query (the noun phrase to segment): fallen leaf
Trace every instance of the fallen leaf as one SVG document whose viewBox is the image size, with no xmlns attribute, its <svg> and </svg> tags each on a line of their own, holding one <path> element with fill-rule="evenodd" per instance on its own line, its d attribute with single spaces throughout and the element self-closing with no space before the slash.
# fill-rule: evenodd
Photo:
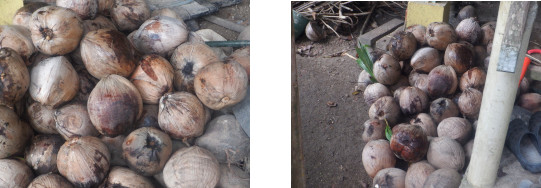
<svg viewBox="0 0 541 188">
<path fill-rule="evenodd" d="M 351 94 L 353 95 L 357 95 L 361 93 L 359 91 L 355 91 Z"/>
<path fill-rule="evenodd" d="M 332 107 L 336 107 L 337 105 L 337 103 L 336 102 L 328 101 L 327 104 L 327 106 Z"/>
</svg>

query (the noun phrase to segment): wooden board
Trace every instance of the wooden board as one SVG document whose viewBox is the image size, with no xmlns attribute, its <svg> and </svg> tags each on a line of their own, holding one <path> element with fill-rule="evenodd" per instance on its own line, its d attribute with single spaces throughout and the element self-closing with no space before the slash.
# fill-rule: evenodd
<svg viewBox="0 0 541 188">
<path fill-rule="evenodd" d="M 167 7 L 176 12 L 178 16 L 185 20 L 188 20 L 211 14 L 219 10 L 219 8 L 239 4 L 242 0 L 147 0 L 150 9 L 153 10 L 159 9 Z"/>
</svg>

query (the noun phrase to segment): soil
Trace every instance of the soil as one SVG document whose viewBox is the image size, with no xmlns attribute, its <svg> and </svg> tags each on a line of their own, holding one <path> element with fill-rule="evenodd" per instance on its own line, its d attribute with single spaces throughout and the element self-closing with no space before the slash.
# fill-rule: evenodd
<svg viewBox="0 0 541 188">
<path fill-rule="evenodd" d="M 296 56 L 300 101 L 304 159 L 306 183 L 306 187 L 371 187 L 372 179 L 366 174 L 361 159 L 361 153 L 366 143 L 362 142 L 361 135 L 363 131 L 362 124 L 369 119 L 368 114 L 369 106 L 366 105 L 362 96 L 362 92 L 356 95 L 353 94 L 358 76 L 362 70 L 351 58 L 345 56 L 327 57 L 335 53 L 346 52 L 354 56 L 356 53 L 354 49 L 361 25 L 359 24 L 353 34 L 353 40 L 340 39 L 332 33 L 324 40 L 320 42 L 311 42 L 303 35 L 296 40 L 296 49 L 311 48 L 305 55 L 296 54 Z M 498 4 L 493 2 L 478 2 L 479 15 L 496 20 Z M 540 28 L 541 24 L 541 17 L 539 11 L 531 38 L 530 49 L 541 42 Z M 393 17 L 386 16 L 382 21 L 389 20 Z M 450 11 L 452 19 L 455 10 Z M 385 22 L 378 22 L 378 26 Z M 363 17 L 359 20 L 364 21 Z"/>
<path fill-rule="evenodd" d="M 250 26 L 250 0 L 243 0 L 240 4 L 222 8 L 217 12 L 211 15 L 219 17 L 244 26 Z M 223 27 L 207 21 L 202 18 L 199 18 L 195 20 L 198 22 L 201 29 L 211 29 L 215 31 L 222 36 L 228 40 L 236 40 L 239 33 L 228 29 Z"/>
</svg>

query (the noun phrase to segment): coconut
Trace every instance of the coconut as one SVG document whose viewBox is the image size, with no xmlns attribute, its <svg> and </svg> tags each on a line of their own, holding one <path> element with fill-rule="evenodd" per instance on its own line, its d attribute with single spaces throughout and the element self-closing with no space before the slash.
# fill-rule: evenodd
<svg viewBox="0 0 541 188">
<path fill-rule="evenodd" d="M 163 8 L 161 9 L 156 9 L 151 12 L 151 18 L 157 16 L 166 16 L 180 20 L 183 19 L 179 17 L 176 12 L 169 8 Z"/>
<path fill-rule="evenodd" d="M 79 103 L 75 102 L 70 104 L 65 105 L 55 111 L 54 117 L 56 124 L 56 130 L 67 140 L 72 137 L 83 136 L 98 136 L 99 133 L 91 122 L 90 117 L 88 112 L 86 103 Z"/>
<path fill-rule="evenodd" d="M 481 29 L 478 22 L 475 18 L 471 17 L 463 20 L 458 24 L 455 30 L 455 31 L 458 36 L 459 40 L 463 40 L 473 44 L 477 43 L 480 37 Z"/>
<path fill-rule="evenodd" d="M 24 158 L 25 158 L 27 164 L 38 174 L 42 174 L 53 173 L 58 172 L 57 165 L 57 154 L 60 148 L 65 141 L 60 135 L 54 135 L 40 134 L 33 137 L 30 145 L 26 149 Z"/>
<path fill-rule="evenodd" d="M 63 56 L 57 56 L 48 58 L 35 65 L 31 72 L 31 84 L 29 90 L 31 97 L 35 100 L 45 105 L 56 107 L 74 98 L 79 88 L 79 78 L 76 71 L 68 60 L 68 59 Z"/>
<path fill-rule="evenodd" d="M 175 49 L 178 46 L 186 41 L 187 41 L 189 32 L 185 23 L 181 20 L 180 20 L 165 16 L 152 17 L 154 18 L 149 19 L 143 23 L 133 36 L 134 46 L 141 52 L 157 54 L 163 57 L 168 57 L 168 52 Z"/>
<path fill-rule="evenodd" d="M 392 128 L 393 133 L 391 137 L 390 144 L 391 149 L 395 155 L 395 156 L 408 162 L 416 162 L 422 159 L 426 154 L 428 147 L 427 134 L 420 126 L 408 124 L 400 124 Z"/>
<path fill-rule="evenodd" d="M 477 67 L 478 66 L 482 67 L 484 63 L 484 60 L 487 56 L 486 47 L 484 46 L 477 45 L 473 47 L 474 51 L 474 63 Z"/>
<path fill-rule="evenodd" d="M 393 125 L 397 123 L 401 113 L 400 110 L 400 106 L 394 101 L 393 97 L 389 96 L 384 96 L 379 99 L 373 104 L 371 106 L 369 110 L 369 117 L 372 119 L 386 120 L 390 125 Z"/>
<path fill-rule="evenodd" d="M 481 36 L 480 40 L 481 44 L 486 45 L 488 45 L 493 40 L 496 26 L 496 22 L 492 21 L 484 24 L 481 26 Z"/>
<path fill-rule="evenodd" d="M 437 128 L 438 136 L 443 137 L 448 137 L 457 141 L 462 144 L 464 144 L 469 140 L 472 130 L 472 126 L 470 122 L 466 119 L 458 117 L 450 117 L 445 119 L 439 123 Z"/>
<path fill-rule="evenodd" d="M 369 119 L 363 123 L 363 127 L 362 139 L 364 142 L 368 142 L 372 140 L 385 139 L 385 130 L 386 124 L 384 121 L 376 119 Z"/>
<path fill-rule="evenodd" d="M 144 127 L 133 131 L 126 137 L 122 145 L 123 157 L 126 161 L 129 167 L 138 173 L 145 176 L 151 176 L 160 172 L 163 168 L 172 151 L 172 142 L 169 136 L 165 133 L 158 129 L 150 127 Z"/>
<path fill-rule="evenodd" d="M 121 167 L 113 167 L 109 173 L 108 177 L 106 179 L 102 184 L 100 187 L 123 187 L 146 188 L 154 188 L 154 186 L 151 181 L 147 177 L 140 175 L 133 171 L 127 168 Z"/>
<path fill-rule="evenodd" d="M 461 43 L 452 43 L 447 46 L 444 57 L 444 61 L 445 65 L 448 65 L 452 67 L 455 71 L 459 75 L 465 72 L 469 69 L 473 67 L 475 65 L 473 49 L 468 46 L 467 44 Z"/>
<path fill-rule="evenodd" d="M 322 29 L 320 25 L 316 24 L 318 23 L 314 21 L 310 21 L 306 26 L 305 31 L 305 33 L 308 39 L 315 42 L 319 41 L 325 38 L 326 38 L 326 32 Z"/>
<path fill-rule="evenodd" d="M 481 91 L 483 90 L 486 78 L 486 73 L 478 67 L 475 67 L 467 71 L 461 76 L 459 84 L 460 89 L 463 91 L 468 88 L 471 88 L 476 89 Z"/>
<path fill-rule="evenodd" d="M 410 120 L 410 124 L 420 126 L 425 132 L 427 136 L 436 137 L 437 137 L 436 123 L 433 120 L 431 116 L 425 113 L 419 113 L 416 117 Z"/>
<path fill-rule="evenodd" d="M 442 22 L 433 22 L 428 25 L 425 37 L 426 40 L 428 45 L 438 50 L 445 50 L 448 44 L 450 44 L 457 41 L 458 36 L 456 35 L 455 31 L 452 26 L 446 23 Z"/>
<path fill-rule="evenodd" d="M 436 170 L 434 167 L 425 160 L 414 163 L 412 164 L 411 164 L 407 170 L 405 178 L 405 187 L 408 188 L 421 188 L 430 174 Z"/>
<path fill-rule="evenodd" d="M 73 186 L 68 180 L 61 176 L 57 174 L 54 174 L 50 173 L 52 174 L 47 174 L 41 175 L 35 178 L 28 186 L 28 188 L 36 188 L 53 187 L 72 188 L 73 188 Z"/>
<path fill-rule="evenodd" d="M 532 112 L 540 111 L 541 109 L 541 95 L 537 93 L 525 93 L 520 96 L 517 103 L 519 106 L 524 108 Z"/>
<path fill-rule="evenodd" d="M 401 92 L 408 86 L 404 86 L 402 87 L 401 87 L 397 89 L 393 92 L 393 97 L 395 101 L 395 102 L 399 103 L 399 99 Z"/>
<path fill-rule="evenodd" d="M 463 91 L 459 98 L 457 103 L 461 113 L 465 116 L 470 119 L 477 119 L 479 115 L 482 100 L 482 96 L 483 94 L 479 90 L 471 88 L 468 88 Z"/>
<path fill-rule="evenodd" d="M 168 161 L 163 171 L 164 180 L 167 187 L 215 187 L 220 179 L 220 172 L 218 160 L 213 155 L 213 154 L 205 149 L 196 146 L 181 149 L 174 153 Z"/>
<path fill-rule="evenodd" d="M 159 105 L 144 105 L 143 107 L 143 111 L 141 116 L 137 121 L 134 126 L 135 129 L 143 127 L 152 127 L 160 129 L 159 128 L 158 119 Z"/>
<path fill-rule="evenodd" d="M 233 164 L 241 166 L 250 155 L 250 139 L 246 133 L 242 129 L 234 115 L 223 115 L 218 117 L 217 117 L 207 124 L 205 134 L 195 140 L 195 145 L 199 146 L 208 150 L 215 156 L 220 163 Z"/>
<path fill-rule="evenodd" d="M 380 138 L 379 140 L 373 140 L 368 142 L 365 146 L 362 152 L 362 163 L 368 175 L 373 178 L 379 171 L 386 168 L 390 168 L 394 167 L 396 162 L 396 158 L 390 148 L 389 142 Z"/>
<path fill-rule="evenodd" d="M 463 149 L 461 145 L 455 140 L 448 137 L 436 137 L 431 140 L 428 150 L 427 155 L 428 162 L 438 169 L 443 168 L 447 168 L 456 170 L 460 170 L 464 167 L 465 159 L 465 154 Z"/>
<path fill-rule="evenodd" d="M 405 60 L 410 58 L 414 53 L 417 48 L 417 41 L 415 37 L 411 32 L 401 31 L 396 33 L 395 33 L 390 40 L 387 47 L 391 55 L 395 57 L 396 59 L 401 60 Z"/>
<path fill-rule="evenodd" d="M 143 57 L 133 73 L 131 77 L 131 81 L 138 90 L 142 97 L 143 103 L 148 104 L 158 104 L 160 98 L 166 93 L 173 91 L 173 78 L 174 76 L 173 69 L 170 63 L 164 58 L 155 54 L 144 55 Z"/>
<path fill-rule="evenodd" d="M 418 24 L 414 24 L 416 25 L 412 25 L 408 27 L 407 27 L 405 31 L 407 32 L 411 32 L 413 34 L 417 41 L 417 45 L 418 47 L 423 46 L 426 42 L 425 38 L 426 32 L 426 27 L 423 26 Z"/>
<path fill-rule="evenodd" d="M 30 61 L 28 61 L 31 56 L 36 50 L 32 41 L 31 34 L 27 27 L 20 26 L 16 25 L 0 25 L 0 38 L 3 40 L 0 40 L 0 48 L 4 48 L 7 47 L 12 49 L 16 51 L 26 63 L 28 66 Z"/>
<path fill-rule="evenodd" d="M 418 88 L 409 86 L 402 90 L 400 94 L 399 101 L 400 107 L 403 114 L 408 115 L 412 115 L 420 113 L 426 110 L 428 106 L 429 103 L 428 98 L 425 92 Z"/>
<path fill-rule="evenodd" d="M 21 162 L 17 160 L 11 159 L 0 159 L 0 169 L 4 169 L 0 171 L 0 187 L 12 188 L 20 188 L 27 187 L 31 182 L 33 178 L 32 170 L 28 166 Z"/>
<path fill-rule="evenodd" d="M 475 14 L 475 9 L 472 5 L 468 5 L 464 7 L 458 12 L 457 20 L 458 18 L 458 21 L 461 21 L 468 18 L 473 17 L 477 17 L 476 12 Z"/>
<path fill-rule="evenodd" d="M 142 0 L 115 0 L 112 8 L 110 12 L 111 13 L 111 17 L 121 31 L 125 31 L 129 32 L 134 30 L 138 28 L 144 22 L 150 17 L 150 11 L 146 1 Z"/>
<path fill-rule="evenodd" d="M 83 34 L 83 26 L 81 18 L 74 12 L 72 10 L 56 6 L 47 6 L 40 8 L 33 13 L 31 22 L 29 24 L 32 40 L 36 49 L 45 54 L 52 55 L 63 55 L 71 52 L 76 49 Z"/>
<path fill-rule="evenodd" d="M 457 105 L 450 99 L 441 97 L 433 101 L 432 102 L 430 106 L 430 114 L 436 123 L 438 123 L 447 118 L 452 117 L 457 117 L 459 114 L 459 110 Z"/>
<path fill-rule="evenodd" d="M 28 89 L 30 82 L 30 76 L 28 71 L 22 58 L 18 54 L 17 52 L 10 48 L 1 48 L 0 51 L 0 86 L 1 84 L 0 91 L 0 105 L 12 106 L 18 101 L 22 99 Z"/>
<path fill-rule="evenodd" d="M 126 137 L 127 136 L 121 135 L 114 137 L 101 136 L 100 138 L 102 142 L 106 145 L 111 155 L 111 160 L 110 162 L 111 166 L 127 166 L 126 160 L 124 159 L 122 155 L 123 151 L 122 149 L 122 145 Z"/>
<path fill-rule="evenodd" d="M 456 90 L 458 83 L 456 74 L 454 70 L 451 66 L 445 65 L 441 65 L 434 68 L 428 75 L 428 84 L 427 88 L 429 97 L 435 98 L 447 95 L 453 94 Z"/>
<path fill-rule="evenodd" d="M 84 20 L 89 19 L 94 19 L 98 11 L 98 0 L 80 0 L 76 1 L 68 0 L 56 0 L 56 4 L 57 6 L 67 8 L 73 10 L 80 18 Z"/>
<path fill-rule="evenodd" d="M 365 103 L 369 106 L 373 104 L 376 100 L 384 96 L 391 96 L 391 94 L 389 90 L 383 84 L 379 83 L 375 83 L 367 86 L 366 89 L 363 94 L 364 96 Z"/>
<path fill-rule="evenodd" d="M 174 69 L 174 84 L 175 90 L 180 91 L 187 91 L 193 93 L 194 91 L 194 78 L 203 67 L 218 61 L 218 58 L 211 48 L 204 44 L 200 43 L 184 43 L 176 48 L 172 54 L 170 62 Z"/>
<path fill-rule="evenodd" d="M 417 72 L 428 73 L 434 68 L 437 66 L 441 65 L 441 58 L 439 52 L 434 48 L 429 47 L 425 47 L 416 51 L 412 58 L 411 59 L 410 63 L 412 68 Z"/>
<path fill-rule="evenodd" d="M 32 130 L 27 123 L 21 121 L 15 112 L 9 108 L 4 106 L 0 105 L 0 143 L 2 143 L 0 146 L 0 159 L 6 158 L 19 153 L 23 152 L 26 145 L 28 141 L 32 136 Z"/>
<path fill-rule="evenodd" d="M 203 134 L 204 126 L 206 122 L 206 113 L 203 105 L 199 99 L 193 94 L 186 92 L 176 92 L 164 95 L 160 100 L 159 108 L 158 121 L 160 128 L 170 135 L 174 139 L 182 139 L 186 140 L 192 138 L 200 136 Z"/>
<path fill-rule="evenodd" d="M 393 85 L 389 86 L 389 89 L 391 93 L 395 93 L 393 92 L 395 91 L 399 88 L 410 86 L 408 80 L 407 76 L 401 75 L 398 82 Z"/>
<path fill-rule="evenodd" d="M 390 55 L 386 54 L 383 54 L 374 64 L 373 68 L 373 72 L 376 80 L 380 83 L 386 85 L 392 85 L 396 83 L 400 77 L 401 73 L 401 68 L 398 61 Z"/>
<path fill-rule="evenodd" d="M 359 74 L 357 85 L 355 86 L 355 90 L 358 91 L 362 91 L 364 92 L 366 90 L 367 86 L 373 83 L 370 78 L 371 78 L 370 74 L 364 70 Z"/>
<path fill-rule="evenodd" d="M 530 81 L 527 77 L 523 77 L 523 78 L 519 85 L 519 91 L 521 91 L 516 94 L 521 93 L 525 93 L 529 92 L 530 86 Z"/>
<path fill-rule="evenodd" d="M 217 62 L 203 67 L 195 77 L 194 82 L 195 93 L 204 105 L 214 110 L 219 110 L 234 106 L 243 100 L 247 93 L 248 81 L 247 73 L 241 65 L 234 61 L 229 61 L 225 63 Z"/>
<path fill-rule="evenodd" d="M 31 2 L 27 3 L 22 7 L 17 10 L 13 18 L 12 24 L 14 25 L 18 25 L 22 26 L 26 28 L 29 28 L 29 23 L 32 17 L 32 13 L 36 10 L 42 7 L 47 6 L 48 6 L 48 4 L 43 2 Z"/>
<path fill-rule="evenodd" d="M 443 168 L 435 171 L 427 177 L 423 187 L 428 188 L 455 188 L 460 186 L 461 184 L 462 176 L 458 173 L 456 169 L 451 169 Z"/>
<path fill-rule="evenodd" d="M 55 125 L 56 126 L 55 122 L 54 115 L 55 110 L 50 106 L 47 106 L 40 103 L 36 101 L 30 100 L 29 99 L 30 104 L 26 107 L 29 122 L 30 124 L 34 130 L 40 133 L 47 134 L 58 134 L 58 130 L 57 132 Z"/>
<path fill-rule="evenodd" d="M 403 170 L 396 168 L 385 168 L 387 169 L 380 170 L 376 175 L 373 180 L 373 185 L 376 187 L 385 187 L 404 188 L 405 186 L 405 180 L 406 172 Z"/>
</svg>

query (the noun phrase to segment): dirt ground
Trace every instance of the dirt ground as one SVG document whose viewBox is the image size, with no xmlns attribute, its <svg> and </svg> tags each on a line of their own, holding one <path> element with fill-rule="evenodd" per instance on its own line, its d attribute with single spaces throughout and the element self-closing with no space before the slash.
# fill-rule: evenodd
<svg viewBox="0 0 541 188">
<path fill-rule="evenodd" d="M 297 49 L 311 45 L 313 57 L 296 54 L 301 113 L 304 160 L 307 187 L 364 187 L 372 184 L 372 179 L 366 174 L 361 159 L 361 154 L 365 144 L 360 137 L 363 131 L 362 125 L 368 118 L 368 107 L 365 103 L 361 93 L 357 95 L 353 95 L 358 76 L 362 69 L 349 57 L 325 57 L 332 54 L 344 51 L 352 55 L 356 54 L 354 48 L 356 40 L 346 41 L 331 34 L 324 41 L 315 43 L 308 40 L 304 35 L 296 40 Z M 498 4 L 494 2 L 486 2 L 477 14 L 496 20 Z M 540 30 L 541 24 L 541 10 L 538 14 L 531 39 L 530 48 L 539 46 L 541 39 Z M 353 34 L 355 40 L 359 34 L 359 27 Z M 330 107 L 327 103 L 336 103 L 337 107 Z M 452 18 L 455 13 L 453 9 L 450 14 Z"/>
</svg>

